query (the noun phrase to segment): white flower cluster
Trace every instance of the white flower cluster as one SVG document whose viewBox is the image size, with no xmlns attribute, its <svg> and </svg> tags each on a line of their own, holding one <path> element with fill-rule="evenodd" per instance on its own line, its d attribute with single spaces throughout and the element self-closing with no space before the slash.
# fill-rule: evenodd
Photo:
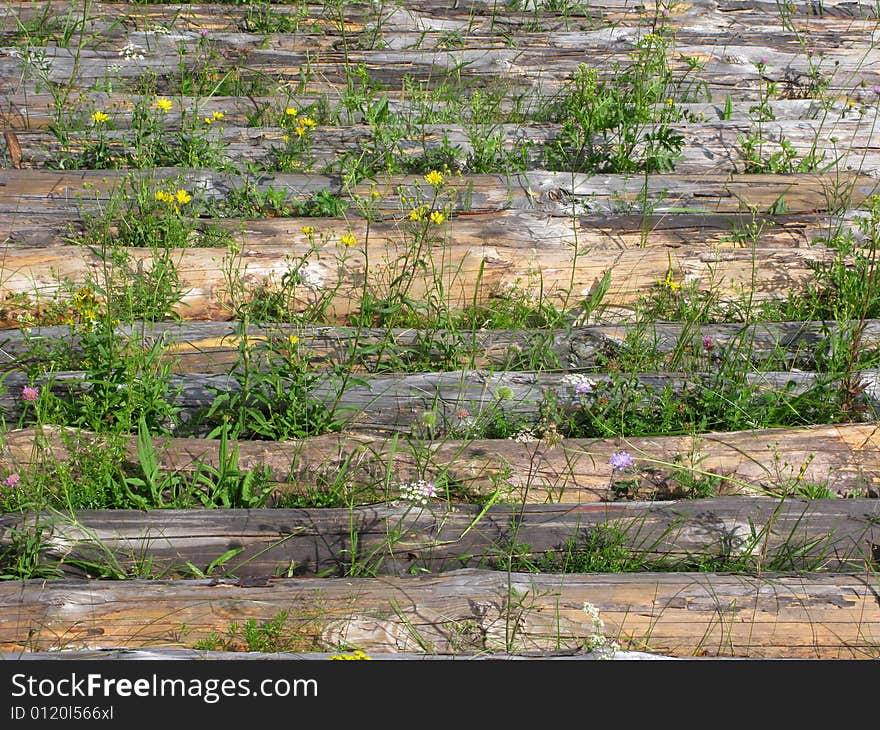
<svg viewBox="0 0 880 730">
<path fill-rule="evenodd" d="M 419 480 L 418 481 L 404 484 L 400 486 L 400 498 L 414 504 L 423 506 L 427 504 L 428 500 L 436 496 L 437 491 L 433 481 Z"/>
<path fill-rule="evenodd" d="M 144 51 L 146 50 L 130 41 L 118 51 L 118 55 L 127 60 L 144 60 Z"/>
<path fill-rule="evenodd" d="M 574 373 L 563 376 L 562 380 L 563 384 L 573 388 L 577 394 L 585 394 L 591 392 L 594 388 L 596 384 L 596 381 L 580 373 Z"/>
<path fill-rule="evenodd" d="M 530 443 L 535 442 L 538 440 L 530 429 L 526 429 L 518 432 L 509 438 L 508 440 L 512 440 L 518 443 Z"/>
<path fill-rule="evenodd" d="M 612 654 L 620 649 L 620 645 L 615 641 L 609 641 L 604 634 L 605 627 L 604 622 L 599 615 L 599 610 L 592 604 L 586 601 L 583 605 L 583 610 L 590 622 L 590 626 L 591 632 L 588 636 L 585 643 L 585 647 L 588 651 L 603 650 Z"/>
</svg>

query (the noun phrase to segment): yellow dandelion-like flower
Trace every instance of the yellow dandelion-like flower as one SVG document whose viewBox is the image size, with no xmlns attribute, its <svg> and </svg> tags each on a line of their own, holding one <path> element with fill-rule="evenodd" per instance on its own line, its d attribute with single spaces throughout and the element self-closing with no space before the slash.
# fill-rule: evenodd
<svg viewBox="0 0 880 730">
<path fill-rule="evenodd" d="M 422 221 L 425 219 L 427 212 L 427 206 L 420 206 L 420 207 L 412 209 L 409 215 L 409 220 L 416 222 Z"/>
<path fill-rule="evenodd" d="M 182 204 L 188 204 L 193 199 L 190 193 L 183 189 L 178 189 L 175 194 L 175 199 L 177 203 Z"/>
<path fill-rule="evenodd" d="M 307 116 L 300 119 L 300 124 L 305 127 L 310 128 L 314 128 L 317 126 L 317 122 L 312 118 Z"/>
<path fill-rule="evenodd" d="M 300 126 L 295 128 L 295 133 L 296 133 L 298 137 L 303 137 L 306 131 L 304 127 Z"/>
<path fill-rule="evenodd" d="M 354 246 L 356 243 L 356 238 L 350 232 L 345 234 L 340 237 L 340 243 L 345 246 L 348 247 Z"/>
<path fill-rule="evenodd" d="M 163 97 L 158 97 L 154 102 L 152 106 L 157 109 L 165 113 L 169 112 L 172 108 L 173 104 L 169 98 Z"/>
<path fill-rule="evenodd" d="M 174 202 L 175 198 L 172 194 L 165 191 L 157 191 L 155 194 L 155 199 L 160 202 L 170 204 Z"/>
<path fill-rule="evenodd" d="M 439 171 L 433 170 L 428 173 L 424 178 L 426 182 L 430 185 L 434 187 L 439 187 L 443 182 L 443 175 Z"/>
<path fill-rule="evenodd" d="M 286 143 L 287 142 L 288 142 L 290 138 L 289 135 L 285 134 L 286 135 L 282 135 L 281 140 Z"/>
<path fill-rule="evenodd" d="M 221 120 L 225 117 L 225 113 L 221 111 L 217 111 L 213 112 L 212 116 L 214 120 Z"/>
<path fill-rule="evenodd" d="M 305 226 L 304 226 L 300 229 L 302 233 L 308 236 L 313 235 L 316 229 L 312 226 L 307 226 L 309 225 Z"/>
<path fill-rule="evenodd" d="M 103 124 L 109 120 L 109 115 L 101 111 L 94 111 L 91 116 L 92 121 L 97 124 Z"/>
<path fill-rule="evenodd" d="M 207 125 L 212 125 L 215 120 L 211 117 L 204 117 L 203 122 Z"/>
<path fill-rule="evenodd" d="M 285 115 L 292 117 L 296 117 L 299 113 L 297 109 L 293 107 L 289 107 L 285 109 Z"/>
<path fill-rule="evenodd" d="M 294 335 L 290 335 L 288 339 L 289 343 L 289 344 L 294 346 L 298 344 L 299 340 L 298 336 Z"/>
<path fill-rule="evenodd" d="M 438 225 L 442 224 L 446 219 L 446 217 L 444 213 L 440 211 L 433 211 L 430 215 L 430 221 L 435 224 Z"/>
</svg>

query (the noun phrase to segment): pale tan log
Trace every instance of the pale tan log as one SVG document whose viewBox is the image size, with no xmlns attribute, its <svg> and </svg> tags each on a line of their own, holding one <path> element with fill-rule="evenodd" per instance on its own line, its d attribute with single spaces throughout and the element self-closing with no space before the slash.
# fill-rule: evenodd
<svg viewBox="0 0 880 730">
<path fill-rule="evenodd" d="M 433 501 L 421 508 L 404 502 L 353 508 L 242 510 L 166 510 L 147 512 L 120 510 L 85 510 L 73 514 L 35 513 L 0 515 L 0 547 L 12 544 L 15 534 L 40 527 L 43 560 L 57 562 L 64 574 L 84 577 L 125 576 L 142 577 L 140 566 L 149 565 L 150 577 L 192 576 L 192 567 L 203 571 L 230 550 L 241 550 L 214 570 L 214 576 L 246 578 L 276 576 L 439 573 L 471 567 L 503 567 L 511 554 L 520 560 L 562 559 L 568 550 L 575 554 L 592 535 L 619 534 L 619 547 L 657 570 L 680 570 L 711 562 L 768 569 L 857 572 L 871 567 L 880 548 L 880 500 L 813 500 L 732 497 L 679 502 L 621 503 L 610 505 L 496 505 L 486 508 Z"/>
<path fill-rule="evenodd" d="M 651 497 L 665 499 L 691 495 L 693 485 L 708 484 L 722 494 L 793 495 L 798 488 L 816 485 L 843 496 L 875 496 L 880 494 L 880 435 L 875 424 L 844 425 L 718 433 L 689 436 L 636 437 L 609 439 L 565 439 L 557 443 L 443 439 L 432 441 L 386 438 L 371 434 L 333 434 L 292 442 L 238 441 L 238 462 L 241 469 L 268 468 L 270 478 L 282 483 L 279 490 L 293 494 L 340 489 L 354 501 L 395 499 L 403 482 L 423 478 L 447 481 L 455 498 L 485 497 L 497 493 L 501 499 L 532 503 L 556 502 L 577 503 Z M 4 436 L 0 464 L 5 471 L 26 473 L 31 468 L 49 468 L 58 460 L 74 459 L 79 452 L 101 446 L 105 442 L 94 434 L 47 426 L 8 431 Z M 219 442 L 213 439 L 153 438 L 157 461 L 165 471 L 191 471 L 201 463 L 219 467 Z M 609 463 L 610 456 L 625 449 L 637 460 L 633 473 L 615 474 Z M 138 464 L 135 438 L 123 440 L 130 464 Z"/>
<path fill-rule="evenodd" d="M 231 622 L 265 621 L 287 610 L 289 630 L 302 639 L 301 650 L 334 649 L 341 641 L 368 651 L 421 651 L 445 653 L 476 651 L 526 651 L 581 648 L 593 632 L 583 604 L 594 606 L 605 623 L 605 637 L 619 641 L 624 647 L 683 656 L 696 655 L 825 658 L 874 658 L 880 633 L 880 616 L 873 579 L 857 575 L 797 576 L 767 573 L 758 577 L 709 573 L 595 575 L 509 574 L 469 569 L 438 577 L 271 580 L 267 585 L 247 587 L 215 581 L 148 581 L 98 582 L 81 580 L 4 582 L 0 585 L 0 645 L 5 651 L 115 647 L 186 647 L 213 633 L 224 634 Z"/>
<path fill-rule="evenodd" d="M 594 292 L 608 271 L 611 282 L 601 302 L 619 320 L 631 316 L 631 312 L 671 272 L 675 281 L 685 281 L 697 291 L 716 293 L 721 301 L 780 299 L 815 282 L 814 264 L 831 264 L 839 254 L 826 248 L 714 249 L 699 247 L 632 249 L 625 251 L 579 251 L 576 260 L 570 247 L 528 252 L 499 245 L 458 245 L 434 246 L 428 255 L 429 271 L 417 270 L 407 285 L 406 294 L 414 300 L 424 300 L 441 278 L 448 307 L 459 312 L 475 302 L 481 305 L 511 289 L 533 291 L 541 285 L 545 304 L 574 309 Z M 300 282 L 290 293 L 286 304 L 291 315 L 308 314 L 314 323 L 342 323 L 359 310 L 363 289 L 363 251 L 343 248 L 336 239 L 319 247 L 319 252 L 305 258 L 309 250 L 258 246 L 235 254 L 217 249 L 177 249 L 170 256 L 179 278 L 180 298 L 172 307 L 173 314 L 188 320 L 229 320 L 235 312 L 224 268 L 233 270 L 233 276 L 251 296 L 259 289 L 277 290 L 284 275 L 298 267 Z M 17 249 L 5 257 L 0 299 L 6 300 L 6 320 L 12 325 L 18 312 L 27 312 L 60 296 L 72 286 L 105 286 L 101 257 L 83 248 L 54 247 Z M 398 273 L 382 256 L 395 257 L 403 253 L 370 243 L 370 288 L 381 297 L 390 294 L 382 283 Z M 129 248 L 130 270 L 116 269 L 118 277 L 134 276 L 139 266 L 152 267 L 155 254 L 149 250 Z M 327 290 L 333 293 L 328 302 L 324 299 Z M 14 296 L 26 298 L 18 306 Z"/>
<path fill-rule="evenodd" d="M 273 660 L 324 661 L 341 655 L 350 657 L 353 652 L 256 652 L 248 651 L 244 644 L 235 644 L 227 650 L 215 651 L 181 648 L 142 648 L 81 650 L 0 652 L 0 661 L 23 661 L 95 660 L 118 661 L 171 660 L 228 661 Z M 466 661 L 530 660 L 553 661 L 666 660 L 675 658 L 653 653 L 618 649 L 614 651 L 597 649 L 590 651 L 557 651 L 553 650 L 515 653 L 429 654 L 406 652 L 389 653 L 373 652 L 369 655 L 372 660 L 393 661 Z"/>
</svg>

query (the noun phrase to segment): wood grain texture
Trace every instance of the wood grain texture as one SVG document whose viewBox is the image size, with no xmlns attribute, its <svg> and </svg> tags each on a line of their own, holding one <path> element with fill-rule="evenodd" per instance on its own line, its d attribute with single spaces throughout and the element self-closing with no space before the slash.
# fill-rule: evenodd
<svg viewBox="0 0 880 730">
<path fill-rule="evenodd" d="M 622 390 L 628 403 L 655 404 L 665 389 L 679 395 L 705 389 L 717 393 L 722 386 L 716 373 L 644 373 L 628 375 L 619 385 L 603 373 L 593 373 L 594 384 L 591 393 L 578 395 L 575 390 L 577 384 L 562 373 L 463 370 L 444 372 L 366 374 L 350 382 L 340 376 L 320 377 L 306 388 L 311 403 L 323 406 L 336 429 L 379 431 L 438 437 L 461 431 L 465 417 L 486 421 L 500 415 L 521 430 L 539 425 L 542 406 L 576 409 L 591 407 L 603 396 L 610 398 Z M 182 435 L 205 435 L 214 426 L 207 426 L 207 412 L 218 396 L 243 394 L 242 382 L 232 375 L 169 375 L 166 399 L 178 411 L 169 427 Z M 839 387 L 843 377 L 811 372 L 748 372 L 737 388 L 748 389 L 754 397 L 776 394 L 780 403 L 811 391 L 816 395 L 829 398 L 828 389 Z M 0 394 L 0 411 L 7 422 L 16 422 L 24 411 L 21 389 L 34 381 L 41 387 L 50 387 L 55 395 L 63 399 L 79 399 L 95 388 L 85 371 L 67 371 L 33 379 L 22 373 L 11 373 L 3 380 L 7 390 Z M 880 407 L 880 369 L 864 369 L 854 377 L 854 386 L 859 388 L 859 401 L 866 418 Z M 268 412 L 266 404 L 278 397 L 278 388 L 289 389 L 291 381 L 282 377 L 279 381 L 252 385 L 251 395 L 242 396 L 246 405 Z"/>
<path fill-rule="evenodd" d="M 761 154 L 766 158 L 780 151 L 782 141 L 789 143 L 799 159 L 814 156 L 816 170 L 822 172 L 863 170 L 870 175 L 880 166 L 880 141 L 876 132 L 878 122 L 876 110 L 872 109 L 861 115 L 851 114 L 849 119 L 835 121 L 824 116 L 816 120 L 766 121 L 761 124 Z M 394 144 L 393 151 L 401 160 L 438 153 L 445 144 L 455 149 L 454 164 L 466 170 L 479 142 L 490 133 L 499 137 L 500 148 L 508 152 L 523 148 L 529 169 L 540 169 L 545 163 L 549 151 L 558 149 L 562 125 L 522 123 L 485 125 L 472 129 L 452 124 L 432 124 L 418 125 Z M 677 174 L 742 173 L 747 169 L 743 141 L 758 128 L 754 122 L 740 120 L 675 123 L 666 126 L 684 139 L 680 158 L 674 163 Z M 247 163 L 257 163 L 266 169 L 277 169 L 277 160 L 289 131 L 276 126 L 238 127 L 227 124 L 209 135 L 223 148 L 223 155 L 234 165 L 242 169 Z M 37 168 L 57 166 L 67 155 L 76 158 L 96 140 L 96 133 L 70 134 L 63 143 L 49 132 L 18 132 L 15 147 L 7 133 L 7 150 L 16 168 Z M 362 149 L 382 148 L 366 126 L 322 127 L 311 133 L 309 153 L 302 158 L 307 170 L 323 173 L 338 170 L 341 156 L 359 154 Z M 113 146 L 113 155 L 123 162 L 135 149 L 131 132 L 102 132 L 102 137 Z M 649 125 L 642 132 L 649 133 L 657 127 Z"/>
<path fill-rule="evenodd" d="M 815 368 L 817 359 L 843 331 L 841 324 L 819 321 L 700 325 L 660 322 L 631 325 L 592 325 L 562 329 L 477 329 L 462 333 L 440 330 L 366 328 L 284 324 L 249 325 L 244 335 L 235 322 L 135 322 L 115 328 L 119 341 L 145 348 L 160 347 L 163 361 L 169 363 L 174 373 L 215 374 L 239 372 L 239 347 L 246 343 L 250 349 L 249 367 L 266 372 L 275 352 L 290 348 L 290 336 L 298 337 L 297 355 L 320 370 L 341 364 L 359 373 L 429 363 L 437 370 L 475 368 L 511 370 L 534 369 L 533 362 L 540 362 L 546 370 L 596 370 L 638 347 L 655 354 L 663 366 L 675 362 L 702 363 L 704 367 L 733 359 L 756 366 L 771 360 L 802 369 Z M 34 367 L 57 358 L 57 349 L 82 358 L 82 334 L 65 325 L 0 330 L 0 372 L 11 372 L 25 366 Z M 880 348 L 880 320 L 865 320 L 860 344 L 865 353 Z M 711 351 L 704 346 L 704 338 L 711 338 Z"/>
<path fill-rule="evenodd" d="M 367 651 L 488 652 L 580 648 L 592 632 L 583 603 L 594 605 L 605 624 L 605 635 L 630 648 L 675 655 L 828 658 L 876 658 L 880 619 L 874 580 L 858 575 L 784 575 L 741 576 L 709 573 L 592 575 L 509 574 L 468 569 L 439 576 L 394 578 L 269 580 L 265 586 L 244 586 L 215 580 L 98 582 L 81 580 L 3 582 L 0 586 L 0 644 L 4 651 L 57 648 L 92 649 L 103 647 L 186 647 L 213 633 L 225 634 L 230 622 L 265 621 L 287 610 L 290 630 L 308 650 L 333 648 L 343 641 Z"/>
<path fill-rule="evenodd" d="M 725 494 L 794 495 L 799 485 L 821 485 L 842 496 L 877 496 L 880 492 L 880 432 L 875 424 L 848 425 L 715 433 L 701 435 L 600 439 L 564 439 L 553 446 L 543 442 L 523 443 L 502 439 L 421 441 L 378 437 L 369 433 L 334 434 L 291 442 L 236 441 L 241 469 L 266 468 L 281 491 L 294 494 L 326 493 L 334 488 L 353 501 L 397 498 L 402 483 L 421 478 L 447 480 L 452 497 L 489 496 L 498 491 L 500 499 L 528 503 L 582 503 L 639 497 L 665 499 L 688 496 L 695 479 L 716 479 L 716 489 Z M 84 449 L 101 447 L 102 439 L 92 433 L 46 426 L 7 431 L 0 458 L 4 470 L 22 472 L 72 458 Z M 192 471 L 200 463 L 219 467 L 219 441 L 207 439 L 153 438 L 157 462 L 166 471 Z M 625 449 L 635 458 L 635 470 L 625 475 L 615 475 L 609 463 L 611 455 Z M 138 463 L 134 437 L 124 441 L 129 463 Z M 628 488 L 620 490 L 616 483 L 624 482 Z"/>
<path fill-rule="evenodd" d="M 803 290 L 816 280 L 815 267 L 839 260 L 839 253 L 827 247 L 796 248 L 710 249 L 703 246 L 589 251 L 551 244 L 523 255 L 523 249 L 498 244 L 458 244 L 452 241 L 422 247 L 419 259 L 425 262 L 407 280 L 406 296 L 416 301 L 425 300 L 441 285 L 446 306 L 459 312 L 474 304 L 485 305 L 511 291 L 543 291 L 543 303 L 579 313 L 580 303 L 597 290 L 607 273 L 610 281 L 601 302 L 601 315 L 617 321 L 631 318 L 633 310 L 669 275 L 695 292 L 713 292 L 721 303 L 785 298 L 791 290 Z M 105 289 L 154 266 L 157 260 L 176 270 L 178 299 L 170 306 L 171 313 L 187 320 L 231 320 L 235 307 L 264 292 L 280 291 L 283 281 L 288 281 L 285 304 L 290 316 L 307 314 L 329 323 L 347 323 L 360 309 L 365 280 L 378 300 L 401 293 L 387 284 L 398 274 L 406 249 L 372 241 L 348 249 L 335 238 L 322 243 L 286 246 L 256 245 L 235 253 L 219 248 L 172 249 L 167 260 L 150 249 L 128 247 L 126 263 L 105 267 L 100 252 L 81 247 L 55 246 L 10 249 L 4 261 L 4 275 L 0 284 L 0 300 L 6 300 L 4 321 L 9 326 L 19 313 L 32 313 L 54 300 L 64 301 L 71 285 Z M 247 294 L 231 297 L 238 287 Z M 851 256 L 842 263 L 852 265 Z"/>
<path fill-rule="evenodd" d="M 600 528 L 620 536 L 619 548 L 654 564 L 657 569 L 668 569 L 715 560 L 766 569 L 858 572 L 872 567 L 880 546 L 880 500 L 812 500 L 731 497 L 677 502 L 641 502 L 595 505 L 494 505 L 489 508 L 433 502 L 423 507 L 400 502 L 356 508 L 126 511 L 112 510 L 80 511 L 74 514 L 33 514 L 0 516 L 0 548 L 9 544 L 16 531 L 41 524 L 45 559 L 57 561 L 66 575 L 98 578 L 109 563 L 116 572 L 135 576 L 144 564 L 155 577 L 191 576 L 190 564 L 203 571 L 229 550 L 241 551 L 213 571 L 214 577 L 405 574 L 446 572 L 471 567 L 503 567 L 506 554 L 539 562 L 548 553 L 564 555 L 571 540 L 575 550 Z"/>
</svg>

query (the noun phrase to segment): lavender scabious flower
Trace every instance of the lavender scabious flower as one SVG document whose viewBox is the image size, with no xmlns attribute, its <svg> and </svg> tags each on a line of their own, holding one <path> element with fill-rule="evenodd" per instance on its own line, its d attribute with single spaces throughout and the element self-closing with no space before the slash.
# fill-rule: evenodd
<svg viewBox="0 0 880 730">
<path fill-rule="evenodd" d="M 702 339 L 702 344 L 705 350 L 712 351 L 715 347 L 715 343 L 712 337 L 708 335 L 704 335 Z"/>
<path fill-rule="evenodd" d="M 635 463 L 633 458 L 627 451 L 619 451 L 612 455 L 609 461 L 610 466 L 616 471 L 622 471 L 631 468 Z"/>
<path fill-rule="evenodd" d="M 30 386 L 24 386 L 21 392 L 21 396 L 22 400 L 29 402 L 33 402 L 38 400 L 39 394 L 39 388 Z"/>
<path fill-rule="evenodd" d="M 16 473 L 12 473 L 5 479 L 0 483 L 1 484 L 6 487 L 13 488 L 18 484 L 20 480 L 20 476 Z"/>
</svg>

